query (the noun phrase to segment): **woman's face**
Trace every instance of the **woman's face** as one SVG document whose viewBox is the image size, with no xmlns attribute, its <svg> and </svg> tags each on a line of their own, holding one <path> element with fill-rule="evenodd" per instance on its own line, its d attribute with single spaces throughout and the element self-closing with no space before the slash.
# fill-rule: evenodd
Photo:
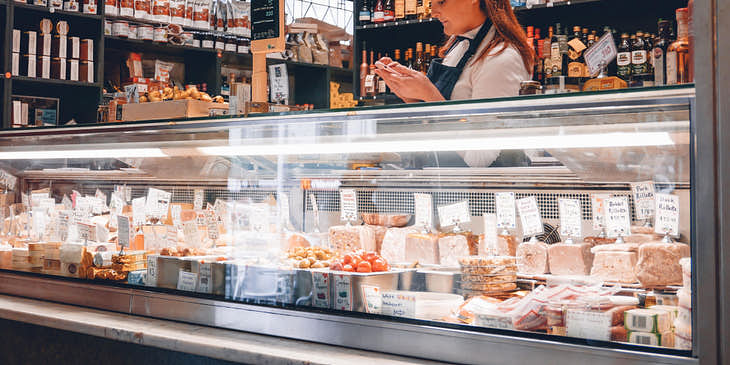
<svg viewBox="0 0 730 365">
<path fill-rule="evenodd" d="M 439 19 L 443 26 L 445 34 L 449 36 L 461 34 L 473 29 L 481 24 L 485 17 L 479 8 L 479 0 L 432 0 L 432 16 Z"/>
</svg>

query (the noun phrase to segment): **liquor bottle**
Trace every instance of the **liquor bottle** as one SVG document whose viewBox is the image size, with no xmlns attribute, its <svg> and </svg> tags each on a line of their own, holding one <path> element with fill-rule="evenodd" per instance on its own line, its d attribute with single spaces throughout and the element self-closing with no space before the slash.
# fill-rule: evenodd
<svg viewBox="0 0 730 365">
<path fill-rule="evenodd" d="M 380 23 L 385 21 L 384 5 L 383 0 L 373 0 L 375 5 L 373 8 L 372 22 L 376 23 Z"/>
<path fill-rule="evenodd" d="M 423 56 L 424 60 L 424 69 L 427 71 L 430 65 L 431 55 L 431 45 L 429 44 L 425 44 L 424 48 L 424 52 Z"/>
<path fill-rule="evenodd" d="M 671 42 L 669 38 L 670 32 L 670 25 L 669 21 L 663 20 L 658 21 L 658 36 L 654 42 L 651 54 L 654 70 L 654 79 L 655 85 L 665 85 L 667 81 L 666 74 L 666 65 L 667 49 Z"/>
<path fill-rule="evenodd" d="M 568 71 L 567 73 L 569 77 L 582 77 L 586 74 L 585 65 L 583 58 L 583 52 L 586 48 L 582 40 L 581 28 L 578 26 L 573 26 L 573 36 L 568 45 Z"/>
<path fill-rule="evenodd" d="M 588 37 L 588 41 L 586 45 L 586 50 L 590 49 L 596 42 L 595 36 L 593 34 L 589 34 Z"/>
<path fill-rule="evenodd" d="M 367 52 L 365 49 L 365 45 L 363 42 L 362 61 L 360 68 L 360 96 L 363 97 L 367 95 L 366 81 L 369 71 L 367 60 Z"/>
<path fill-rule="evenodd" d="M 371 20 L 371 15 L 370 0 L 362 0 L 361 5 L 359 12 L 359 17 L 358 19 L 361 25 L 368 24 Z"/>
<path fill-rule="evenodd" d="M 405 0 L 395 0 L 394 3 L 394 15 L 396 22 L 405 18 Z"/>
<path fill-rule="evenodd" d="M 406 57 L 406 63 L 407 67 L 411 69 L 415 69 L 414 66 L 413 54 L 413 50 L 412 48 L 408 48 L 407 50 Z"/>
<path fill-rule="evenodd" d="M 631 45 L 628 33 L 623 33 L 621 37 L 621 41 L 617 49 L 617 76 L 627 81 L 628 81 L 631 75 L 632 68 L 631 67 L 631 61 L 632 57 L 631 52 Z"/>
<path fill-rule="evenodd" d="M 376 82 L 377 87 L 376 94 L 378 95 L 382 95 L 387 93 L 387 85 L 384 79 L 379 76 L 376 73 L 377 84 Z M 378 59 L 382 58 L 380 54 L 378 54 Z M 373 63 L 372 68 L 373 66 L 373 73 L 375 68 L 374 64 Z M 387 53 L 386 56 L 387 58 Z"/>
<path fill-rule="evenodd" d="M 582 39 L 581 39 L 584 44 L 587 44 L 588 40 L 589 31 L 588 28 L 582 28 Z"/>
<path fill-rule="evenodd" d="M 416 0 L 416 8 L 417 18 L 419 19 L 423 19 L 424 17 L 425 10 L 424 9 L 424 0 Z"/>
<path fill-rule="evenodd" d="M 367 96 L 372 97 L 376 95 L 377 87 L 377 76 L 375 73 L 374 55 L 374 51 L 370 50 L 370 63 L 368 68 L 369 72 L 366 78 L 366 92 Z"/>
<path fill-rule="evenodd" d="M 690 46 L 689 41 L 688 16 L 688 8 L 681 8 L 676 10 L 677 28 L 677 39 L 667 48 L 667 85 L 687 83 L 691 82 L 689 71 L 690 64 L 689 53 Z"/>
<path fill-rule="evenodd" d="M 637 75 L 647 73 L 647 54 L 643 36 L 643 32 L 638 31 L 635 38 L 634 38 L 631 46 L 632 66 L 632 74 Z"/>
<path fill-rule="evenodd" d="M 395 50 L 394 51 L 394 61 L 400 63 L 400 62 L 401 51 L 398 49 Z"/>
<path fill-rule="evenodd" d="M 568 52 L 569 51 L 568 40 L 567 28 L 566 27 L 565 32 L 561 32 L 558 36 L 562 64 L 560 70 L 561 68 L 561 75 L 567 75 L 569 59 Z"/>
<path fill-rule="evenodd" d="M 406 19 L 412 20 L 417 18 L 417 0 L 405 0 L 405 15 Z"/>
<path fill-rule="evenodd" d="M 562 76 L 562 57 L 560 45 L 560 36 L 561 28 L 560 23 L 557 23 L 554 29 L 554 33 L 551 39 L 551 43 L 550 62 L 552 70 L 551 72 L 551 76 Z"/>
<path fill-rule="evenodd" d="M 389 22 L 389 21 L 393 21 L 395 18 L 394 5 L 394 1 L 392 0 L 385 0 L 384 7 L 384 21 Z"/>
<path fill-rule="evenodd" d="M 430 62 L 434 61 L 433 60 L 437 58 L 438 53 L 437 50 L 438 47 L 434 45 L 432 45 L 431 48 Z M 429 67 L 430 65 L 430 63 L 429 62 Z"/>
<path fill-rule="evenodd" d="M 414 70 L 421 72 L 425 74 L 426 73 L 425 68 L 424 58 L 423 51 L 423 46 L 421 42 L 417 42 L 416 47 L 416 52 L 415 56 L 414 67 L 413 65 Z"/>
<path fill-rule="evenodd" d="M 551 25 L 548 29 L 548 35 L 545 39 L 543 45 L 543 50 L 542 55 L 543 59 L 542 64 L 543 62 L 543 74 L 545 79 L 546 79 L 552 76 L 551 55 L 551 41 L 554 36 L 554 29 Z"/>
<path fill-rule="evenodd" d="M 690 31 L 688 33 L 688 50 L 689 48 L 688 61 L 689 65 L 688 66 L 689 74 L 688 78 L 690 82 L 695 83 L 694 62 L 694 49 L 695 45 L 694 36 L 693 28 L 694 10 L 694 0 L 688 0 L 687 10 L 688 8 L 687 26 Z"/>
</svg>

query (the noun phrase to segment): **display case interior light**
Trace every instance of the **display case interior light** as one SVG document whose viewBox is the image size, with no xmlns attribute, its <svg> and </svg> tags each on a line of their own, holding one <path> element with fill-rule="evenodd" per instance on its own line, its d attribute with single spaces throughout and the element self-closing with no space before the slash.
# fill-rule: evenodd
<svg viewBox="0 0 730 365">
<path fill-rule="evenodd" d="M 78 150 L 44 150 L 22 151 L 16 151 L 0 152 L 0 160 L 14 160 L 37 159 L 48 159 L 101 158 L 127 158 L 150 157 L 168 157 L 160 148 L 133 148 L 131 149 L 100 149 Z"/>
<path fill-rule="evenodd" d="M 322 143 L 267 144 L 231 146 L 199 147 L 198 150 L 203 154 L 217 156 L 258 156 L 281 155 L 320 154 L 332 154 L 420 152 L 512 150 L 539 148 L 548 149 L 641 147 L 675 145 L 669 132 L 634 132 L 632 133 L 608 133 L 503 137 L 462 138 L 454 139 L 425 139 L 365 141 Z"/>
</svg>

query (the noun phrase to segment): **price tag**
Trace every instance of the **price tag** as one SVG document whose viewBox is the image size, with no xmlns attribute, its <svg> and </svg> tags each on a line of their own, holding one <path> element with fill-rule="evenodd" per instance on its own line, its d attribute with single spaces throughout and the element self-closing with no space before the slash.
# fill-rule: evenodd
<svg viewBox="0 0 730 365">
<path fill-rule="evenodd" d="M 106 207 L 107 201 L 107 195 L 103 193 L 100 189 L 96 189 L 95 196 L 95 198 L 100 199 L 104 206 L 105 205 Z"/>
<path fill-rule="evenodd" d="M 287 227 L 291 226 L 290 216 L 289 195 L 283 192 L 279 192 L 277 200 L 279 207 L 280 222 Z"/>
<path fill-rule="evenodd" d="M 58 229 L 56 230 L 57 234 L 57 239 L 62 242 L 66 242 L 68 238 L 69 228 L 71 220 L 72 212 L 70 211 L 63 211 L 58 213 L 57 219 L 57 223 Z"/>
<path fill-rule="evenodd" d="M 481 245 L 479 245 L 479 255 L 486 256 L 491 256 L 497 254 L 497 218 L 496 214 L 488 213 L 483 213 L 484 229 L 484 239 Z"/>
<path fill-rule="evenodd" d="M 202 189 L 194 189 L 194 210 L 202 210 L 204 201 L 204 190 Z"/>
<path fill-rule="evenodd" d="M 533 195 L 516 201 L 518 210 L 519 212 L 524 236 L 528 237 L 538 235 L 543 233 L 544 229 L 536 199 Z"/>
<path fill-rule="evenodd" d="M 504 192 L 502 193 L 495 193 L 495 204 L 497 220 L 497 224 L 499 228 L 509 228 L 514 229 L 516 226 L 515 197 L 514 192 Z"/>
<path fill-rule="evenodd" d="M 91 208 L 92 213 L 95 215 L 101 215 L 104 211 L 105 205 L 102 200 L 95 197 L 87 197 L 86 200 L 90 202 Z"/>
<path fill-rule="evenodd" d="M 605 204 L 606 214 L 605 219 L 607 232 L 609 237 L 625 236 L 630 234 L 630 225 L 631 223 L 629 206 L 628 202 L 628 198 L 624 196 L 625 197 L 615 197 L 606 199 Z"/>
<path fill-rule="evenodd" d="M 214 212 L 210 210 L 206 210 L 206 226 L 207 230 L 208 238 L 212 240 L 218 240 L 220 235 L 217 219 Z"/>
<path fill-rule="evenodd" d="M 580 201 L 576 199 L 559 199 L 560 229 L 560 235 L 568 237 L 582 237 L 582 210 Z"/>
<path fill-rule="evenodd" d="M 79 223 L 78 222 L 77 227 L 79 238 L 80 240 L 85 241 L 93 241 L 93 237 L 92 235 L 94 231 L 95 226 L 93 225 L 83 223 Z"/>
<path fill-rule="evenodd" d="M 120 197 L 124 200 L 125 203 L 131 201 L 131 193 L 132 193 L 131 189 L 132 188 L 125 185 L 124 186 L 120 185 L 115 185 L 114 190 L 114 191 L 118 193 Z"/>
<path fill-rule="evenodd" d="M 335 297 L 334 302 L 334 309 L 352 311 L 352 302 L 351 275 L 333 274 L 334 280 L 334 293 Z"/>
<path fill-rule="evenodd" d="M 73 210 L 73 206 L 72 202 L 67 195 L 64 194 L 63 198 L 62 199 L 62 204 L 64 208 L 64 210 Z"/>
<path fill-rule="evenodd" d="M 651 181 L 645 181 L 647 182 L 633 183 L 631 185 L 634 201 L 635 214 L 637 219 L 649 219 L 654 216 L 655 200 L 654 196 L 655 192 L 654 183 Z"/>
<path fill-rule="evenodd" d="M 212 263 L 199 263 L 199 277 L 197 289 L 197 292 L 211 294 L 212 292 Z"/>
<path fill-rule="evenodd" d="M 55 210 L 55 199 L 51 198 L 42 198 L 39 203 L 39 207 L 41 211 L 47 214 L 52 214 Z"/>
<path fill-rule="evenodd" d="M 313 282 L 312 305 L 317 308 L 330 308 L 330 275 L 328 272 L 320 271 L 312 271 L 313 278 Z"/>
<path fill-rule="evenodd" d="M 170 225 L 166 225 L 165 239 L 167 244 L 166 243 L 166 247 L 173 247 L 177 246 L 177 235 L 178 231 L 176 227 Z"/>
<path fill-rule="evenodd" d="M 157 218 L 163 220 L 167 217 L 169 205 L 171 198 L 171 193 L 161 190 L 153 188 L 149 188 L 146 203 L 146 214 L 151 217 Z"/>
<path fill-rule="evenodd" d="M 130 225 L 130 221 L 128 217 L 123 215 L 117 215 L 118 233 L 118 242 L 121 247 L 126 248 L 130 247 L 130 231 L 131 233 Z"/>
<path fill-rule="evenodd" d="M 590 75 L 593 76 L 598 74 L 604 66 L 608 65 L 616 58 L 617 52 L 615 41 L 611 33 L 607 32 L 592 46 L 583 54 Z"/>
<path fill-rule="evenodd" d="M 146 286 L 157 287 L 157 277 L 158 273 L 157 266 L 157 261 L 158 255 L 151 255 L 147 257 L 147 269 Z"/>
<path fill-rule="evenodd" d="M 391 291 L 382 293 L 382 308 L 381 313 L 384 315 L 395 316 L 400 317 L 415 318 L 416 297 L 412 294 L 408 294 L 401 292 Z"/>
<path fill-rule="evenodd" d="M 380 314 L 382 306 L 382 300 L 380 292 L 380 288 L 376 286 L 366 285 L 361 285 L 362 294 L 365 301 L 366 307 L 366 312 L 374 314 Z"/>
<path fill-rule="evenodd" d="M 220 199 L 216 199 L 213 208 L 217 218 L 222 221 L 227 217 L 227 205 L 225 200 Z"/>
<path fill-rule="evenodd" d="M 339 219 L 342 221 L 353 222 L 358 220 L 357 194 L 355 190 L 351 189 L 341 189 L 340 192 L 341 218 Z"/>
<path fill-rule="evenodd" d="M 197 290 L 198 274 L 196 273 L 188 272 L 181 269 L 179 273 L 177 285 L 177 290 L 187 291 L 191 291 L 193 292 Z"/>
<path fill-rule="evenodd" d="M 32 236 L 38 240 L 41 240 L 46 228 L 46 220 L 47 220 L 45 212 L 40 209 L 35 209 L 31 211 L 32 219 Z"/>
<path fill-rule="evenodd" d="M 666 234 L 672 236 L 679 236 L 679 196 L 668 194 L 656 194 L 656 205 L 655 228 L 655 232 L 661 234 Z"/>
<path fill-rule="evenodd" d="M 314 217 L 315 227 L 318 227 L 319 223 L 319 210 L 318 205 L 315 194 L 311 192 L 308 196 L 311 204 Z"/>
<path fill-rule="evenodd" d="M 605 224 L 605 200 L 611 197 L 609 194 L 591 194 L 592 217 L 593 225 L 593 230 L 601 230 L 606 227 Z"/>
<path fill-rule="evenodd" d="M 512 319 L 509 315 L 503 314 L 492 314 L 476 313 L 475 315 L 474 324 L 475 326 L 492 328 L 514 330 L 514 325 Z"/>
<path fill-rule="evenodd" d="M 469 208 L 468 201 L 465 200 L 454 204 L 452 204 L 438 207 L 438 211 L 441 228 L 442 227 L 450 226 L 470 222 L 471 218 Z"/>
<path fill-rule="evenodd" d="M 182 226 L 181 214 L 182 210 L 182 206 L 178 205 L 174 205 L 170 207 L 173 224 L 179 230 Z"/>
<path fill-rule="evenodd" d="M 566 319 L 566 327 L 567 335 L 572 337 L 597 340 L 610 341 L 611 337 L 611 333 L 612 313 L 608 312 L 598 312 L 578 310 L 568 309 Z"/>
<path fill-rule="evenodd" d="M 110 219 L 109 223 L 111 228 L 117 228 L 116 224 L 118 223 L 117 216 L 121 215 L 123 211 L 124 203 L 123 199 L 118 192 L 113 192 L 112 194 L 109 209 L 110 207 Z"/>
<path fill-rule="evenodd" d="M 193 221 L 184 222 L 182 228 L 185 242 L 188 247 L 200 247 L 200 237 L 197 224 Z"/>
<path fill-rule="evenodd" d="M 249 220 L 251 226 L 251 230 L 255 232 L 269 232 L 270 212 L 270 208 L 268 204 L 262 203 L 258 203 L 252 205 L 251 214 Z"/>
<path fill-rule="evenodd" d="M 430 229 L 433 225 L 433 203 L 431 194 L 418 193 L 414 193 L 415 217 L 415 225 L 419 227 L 424 227 Z"/>
<path fill-rule="evenodd" d="M 146 197 L 140 197 L 132 200 L 133 222 L 134 226 L 140 226 L 144 224 L 146 219 L 145 217 Z"/>
</svg>

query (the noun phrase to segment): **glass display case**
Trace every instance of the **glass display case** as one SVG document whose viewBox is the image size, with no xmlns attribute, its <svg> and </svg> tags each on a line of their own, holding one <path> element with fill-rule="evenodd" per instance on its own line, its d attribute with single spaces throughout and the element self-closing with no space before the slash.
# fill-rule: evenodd
<svg viewBox="0 0 730 365">
<path fill-rule="evenodd" d="M 550 358 L 582 363 L 615 361 L 618 356 L 625 363 L 693 363 L 693 295 L 707 288 L 693 288 L 695 237 L 693 187 L 693 87 L 678 87 L 573 96 L 534 97 L 258 117 L 5 131 L 0 133 L 0 183 L 3 188 L 0 258 L 1 292 L 144 315 L 450 362 L 479 362 L 480 357 L 508 361 L 518 354 L 526 361 Z"/>
</svg>

